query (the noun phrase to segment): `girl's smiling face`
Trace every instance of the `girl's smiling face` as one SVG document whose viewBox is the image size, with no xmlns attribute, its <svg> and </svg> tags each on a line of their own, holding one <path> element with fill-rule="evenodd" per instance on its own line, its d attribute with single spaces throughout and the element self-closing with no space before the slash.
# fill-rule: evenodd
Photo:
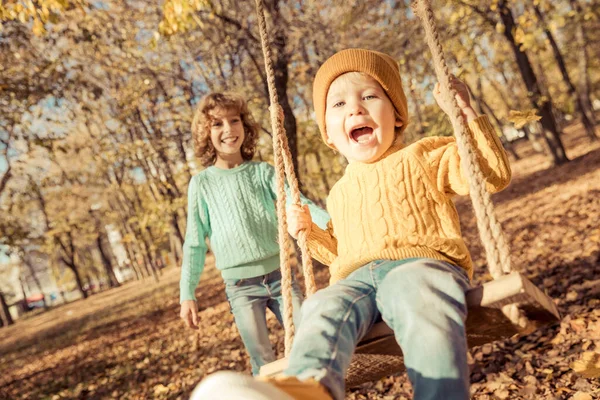
<svg viewBox="0 0 600 400">
<path fill-rule="evenodd" d="M 212 143 L 217 153 L 217 157 L 222 156 L 229 156 L 239 154 L 245 137 L 243 124 L 239 112 L 233 109 L 226 109 L 219 107 L 210 112 L 211 121 L 210 130 L 210 135 Z"/>
</svg>

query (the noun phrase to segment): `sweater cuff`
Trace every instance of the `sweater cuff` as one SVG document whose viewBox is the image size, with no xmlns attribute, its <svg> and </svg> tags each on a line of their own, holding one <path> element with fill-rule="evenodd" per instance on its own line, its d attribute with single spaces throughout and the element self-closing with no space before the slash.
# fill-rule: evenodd
<svg viewBox="0 0 600 400">
<path fill-rule="evenodd" d="M 322 229 L 317 225 L 312 222 L 311 231 L 307 239 L 307 244 L 311 252 L 313 258 L 326 265 L 330 265 L 337 256 L 336 251 L 333 251 L 332 246 L 335 246 L 335 239 L 333 239 L 329 231 Z"/>
<path fill-rule="evenodd" d="M 327 231 L 322 229 L 316 224 L 312 221 L 310 233 L 307 238 L 307 243 L 316 242 L 321 243 L 326 242 L 331 240 L 331 237 Z"/>
<path fill-rule="evenodd" d="M 474 131 L 477 130 L 477 131 L 486 132 L 495 132 L 495 130 L 488 118 L 487 115 L 480 115 L 480 116 L 476 118 L 468 123 L 470 129 Z"/>
</svg>

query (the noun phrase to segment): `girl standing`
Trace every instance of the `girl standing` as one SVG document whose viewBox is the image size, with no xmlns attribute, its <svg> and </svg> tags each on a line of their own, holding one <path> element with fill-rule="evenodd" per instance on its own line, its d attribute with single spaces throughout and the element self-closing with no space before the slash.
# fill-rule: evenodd
<svg viewBox="0 0 600 400">
<path fill-rule="evenodd" d="M 217 268 L 221 273 L 225 283 L 226 294 L 239 332 L 250 358 L 253 374 L 257 375 L 261 366 L 276 359 L 268 334 L 265 309 L 269 308 L 282 324 L 283 305 L 277 236 L 278 230 L 275 204 L 276 196 L 274 168 L 267 162 L 252 162 L 258 137 L 258 126 L 254 121 L 243 98 L 233 93 L 212 93 L 202 99 L 197 109 L 192 125 L 194 145 L 196 153 L 203 165 L 207 168 L 192 178 L 188 188 L 188 217 L 180 285 L 181 317 L 190 328 L 198 330 L 198 311 L 195 292 L 205 265 L 206 241 L 208 236 L 214 254 Z M 303 197 L 303 202 L 307 203 L 316 222 L 324 227 L 330 218 L 326 212 Z M 295 281 L 293 291 L 294 322 L 297 324 L 302 295 Z"/>
</svg>

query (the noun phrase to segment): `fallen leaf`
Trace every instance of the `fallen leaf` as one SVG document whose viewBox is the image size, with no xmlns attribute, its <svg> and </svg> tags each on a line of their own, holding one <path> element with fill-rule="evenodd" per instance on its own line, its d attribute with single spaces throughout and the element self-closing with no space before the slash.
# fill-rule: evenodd
<svg viewBox="0 0 600 400">
<path fill-rule="evenodd" d="M 577 373 L 581 375 L 586 378 L 596 378 L 600 377 L 600 354 L 593 352 L 585 352 L 580 360 L 576 361 L 571 364 L 571 368 Z"/>
<path fill-rule="evenodd" d="M 157 395 L 165 394 L 169 392 L 169 388 L 161 384 L 157 384 L 159 385 L 154 386 L 153 391 L 154 389 L 154 393 L 155 397 Z"/>
<path fill-rule="evenodd" d="M 591 395 L 587 393 L 581 392 L 577 392 L 569 399 L 572 400 L 591 400 L 593 399 Z"/>
</svg>

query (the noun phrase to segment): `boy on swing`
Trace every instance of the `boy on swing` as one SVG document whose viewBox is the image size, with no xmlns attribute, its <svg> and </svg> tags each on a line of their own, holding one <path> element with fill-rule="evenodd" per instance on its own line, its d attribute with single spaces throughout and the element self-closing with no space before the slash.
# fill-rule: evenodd
<svg viewBox="0 0 600 400">
<path fill-rule="evenodd" d="M 331 285 L 310 297 L 301 308 L 301 320 L 283 376 L 258 380 L 222 372 L 204 381 L 193 395 L 206 395 L 217 386 L 221 399 L 344 399 L 344 379 L 357 343 L 380 317 L 392 328 L 404 355 L 404 362 L 417 399 L 465 400 L 469 398 L 469 375 L 465 326 L 467 308 L 465 296 L 472 273 L 472 261 L 461 234 L 458 215 L 451 197 L 468 194 L 468 184 L 461 170 L 456 143 L 453 137 L 427 137 L 408 146 L 402 145 L 402 134 L 408 122 L 407 107 L 397 63 L 388 55 L 364 49 L 347 49 L 332 56 L 318 70 L 313 87 L 313 98 L 317 121 L 325 143 L 345 156 L 349 162 L 344 175 L 333 187 L 328 197 L 327 206 L 331 218 L 326 231 L 313 224 L 307 207 L 292 207 L 288 212 L 289 233 L 296 238 L 300 230 L 307 230 L 309 247 L 314 258 L 330 266 Z M 454 77 L 452 84 L 457 93 L 457 101 L 468 123 L 488 189 L 493 192 L 501 190 L 510 182 L 511 173 L 507 155 L 486 116 L 478 116 L 471 106 L 466 85 Z M 437 84 L 433 95 L 444 112 L 449 115 L 451 105 L 442 101 Z"/>
</svg>

